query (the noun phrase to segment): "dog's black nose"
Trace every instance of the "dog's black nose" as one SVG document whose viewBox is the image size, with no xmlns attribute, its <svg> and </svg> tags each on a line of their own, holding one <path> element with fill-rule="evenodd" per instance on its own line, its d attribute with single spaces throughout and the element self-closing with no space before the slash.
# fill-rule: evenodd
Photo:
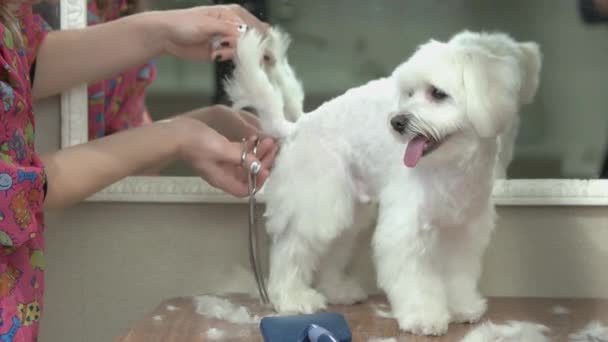
<svg viewBox="0 0 608 342">
<path fill-rule="evenodd" d="M 406 129 L 409 122 L 409 118 L 405 115 L 404 114 L 400 114 L 395 116 L 390 120 L 390 123 L 393 129 L 399 133 L 402 134 L 404 133 Z"/>
</svg>

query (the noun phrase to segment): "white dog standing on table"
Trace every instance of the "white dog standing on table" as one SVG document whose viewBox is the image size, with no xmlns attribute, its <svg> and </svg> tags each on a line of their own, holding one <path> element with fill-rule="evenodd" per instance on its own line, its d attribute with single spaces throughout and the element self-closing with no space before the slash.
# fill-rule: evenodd
<svg viewBox="0 0 608 342">
<path fill-rule="evenodd" d="M 361 200 L 368 197 L 379 204 L 378 221 L 372 241 L 379 287 L 386 292 L 395 318 L 402 329 L 413 333 L 438 335 L 445 333 L 450 322 L 476 322 L 486 310 L 486 302 L 478 290 L 482 256 L 494 227 L 494 207 L 491 197 L 495 168 L 506 168 L 511 157 L 519 108 L 532 101 L 537 89 L 541 58 L 537 44 L 517 43 L 506 35 L 463 32 L 446 43 L 431 41 L 421 46 L 412 57 L 397 68 L 392 75 L 355 88 L 302 116 L 303 92 L 286 59 L 288 41 L 285 35 L 273 29 L 264 38 L 250 30 L 238 43 L 234 76 L 225 83 L 236 107 L 253 107 L 258 111 L 264 131 L 280 139 L 281 151 L 265 188 L 267 229 L 271 237 L 269 294 L 276 311 L 308 313 L 324 309 L 327 303 L 350 304 L 367 298 L 363 289 L 344 272 L 352 254 L 357 230 L 352 228 Z M 499 156 L 499 150 L 507 151 L 505 159 Z"/>
</svg>

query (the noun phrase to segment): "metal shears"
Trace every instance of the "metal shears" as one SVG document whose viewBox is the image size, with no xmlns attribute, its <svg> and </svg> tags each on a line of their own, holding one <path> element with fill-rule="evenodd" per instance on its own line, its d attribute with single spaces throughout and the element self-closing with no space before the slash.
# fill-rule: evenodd
<svg viewBox="0 0 608 342">
<path fill-rule="evenodd" d="M 248 198 L 249 210 L 248 217 L 249 239 L 249 248 L 250 264 L 255 277 L 259 293 L 263 303 L 268 305 L 269 301 L 262 268 L 259 262 L 257 251 L 258 249 L 258 230 L 256 210 L 256 194 L 259 189 L 257 187 L 257 176 L 261 169 L 261 164 L 255 160 L 248 168 L 245 164 L 245 160 L 248 153 L 246 140 L 244 139 L 242 143 L 241 165 L 248 171 Z M 260 140 L 259 138 L 256 138 L 253 148 L 251 152 L 254 156 L 257 154 L 257 150 Z"/>
</svg>

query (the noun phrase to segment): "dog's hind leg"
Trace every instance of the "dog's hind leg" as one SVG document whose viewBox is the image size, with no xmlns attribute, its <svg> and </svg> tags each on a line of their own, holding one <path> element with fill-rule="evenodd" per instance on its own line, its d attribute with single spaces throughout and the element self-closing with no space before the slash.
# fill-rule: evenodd
<svg viewBox="0 0 608 342">
<path fill-rule="evenodd" d="M 280 313 L 313 313 L 326 307 L 326 300 L 323 295 L 311 287 L 313 281 L 314 271 L 319 261 L 319 254 L 324 252 L 328 243 L 315 241 L 295 231 L 288 229 L 280 236 L 273 239 L 270 251 L 270 271 L 268 285 L 269 297 L 276 311 Z"/>
<path fill-rule="evenodd" d="M 354 189 L 346 166 L 339 155 L 333 153 L 319 142 L 310 141 L 302 145 L 285 144 L 265 190 L 267 206 L 267 229 L 271 237 L 270 270 L 268 290 L 271 301 L 277 311 L 288 312 L 311 313 L 326 307 L 326 298 L 319 292 L 312 288 L 316 272 L 321 264 L 321 260 L 335 240 L 353 223 Z M 305 162 L 314 159 L 314 164 Z"/>
<path fill-rule="evenodd" d="M 298 213 L 298 217 L 294 217 L 295 224 L 291 223 L 282 233 L 272 236 L 270 255 L 270 272 L 268 286 L 268 290 L 271 301 L 275 308 L 279 312 L 313 313 L 326 307 L 326 298 L 319 292 L 312 288 L 317 270 L 321 265 L 322 258 L 326 255 L 329 248 L 341 233 L 348 227 L 348 223 L 337 220 L 326 220 L 322 224 L 313 217 L 318 214 L 326 216 L 318 212 L 303 211 Z M 334 207 L 327 205 L 326 211 L 345 212 L 352 210 L 352 208 L 342 207 L 338 209 L 334 203 Z"/>
<path fill-rule="evenodd" d="M 353 304 L 361 301 L 367 298 L 366 292 L 354 278 L 346 273 L 346 269 L 351 260 L 353 250 L 356 246 L 359 231 L 351 228 L 333 242 L 328 253 L 324 256 L 319 268 L 319 274 L 317 278 L 317 287 L 325 296 L 330 304 Z"/>
</svg>

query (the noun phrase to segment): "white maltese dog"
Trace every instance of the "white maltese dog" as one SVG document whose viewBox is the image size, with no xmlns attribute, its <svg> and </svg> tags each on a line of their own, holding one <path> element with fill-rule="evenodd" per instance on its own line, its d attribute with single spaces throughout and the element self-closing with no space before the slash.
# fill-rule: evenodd
<svg viewBox="0 0 608 342">
<path fill-rule="evenodd" d="M 379 286 L 386 294 L 401 329 L 417 334 L 436 335 L 446 333 L 449 322 L 475 322 L 486 311 L 486 302 L 478 290 L 482 256 L 494 227 L 495 214 L 491 196 L 494 178 L 503 176 L 512 154 L 520 107 L 532 101 L 537 89 L 542 57 L 536 44 L 516 42 L 506 35 L 464 32 L 445 42 L 431 41 L 423 45 L 389 76 L 352 89 L 305 115 L 302 109 L 303 91 L 286 58 L 289 41 L 285 34 L 272 28 L 264 37 L 251 30 L 242 37 L 237 47 L 234 74 L 225 84 L 237 108 L 251 107 L 257 111 L 264 131 L 280 139 L 281 150 L 265 189 L 267 230 L 271 237 L 269 293 L 273 305 L 278 312 L 311 313 L 325 308 L 327 303 L 350 304 L 366 299 L 366 293 L 354 279 L 345 273 L 358 233 L 355 217 L 365 201 L 371 200 L 378 205 L 377 225 L 373 237 L 373 249 Z"/>
</svg>

